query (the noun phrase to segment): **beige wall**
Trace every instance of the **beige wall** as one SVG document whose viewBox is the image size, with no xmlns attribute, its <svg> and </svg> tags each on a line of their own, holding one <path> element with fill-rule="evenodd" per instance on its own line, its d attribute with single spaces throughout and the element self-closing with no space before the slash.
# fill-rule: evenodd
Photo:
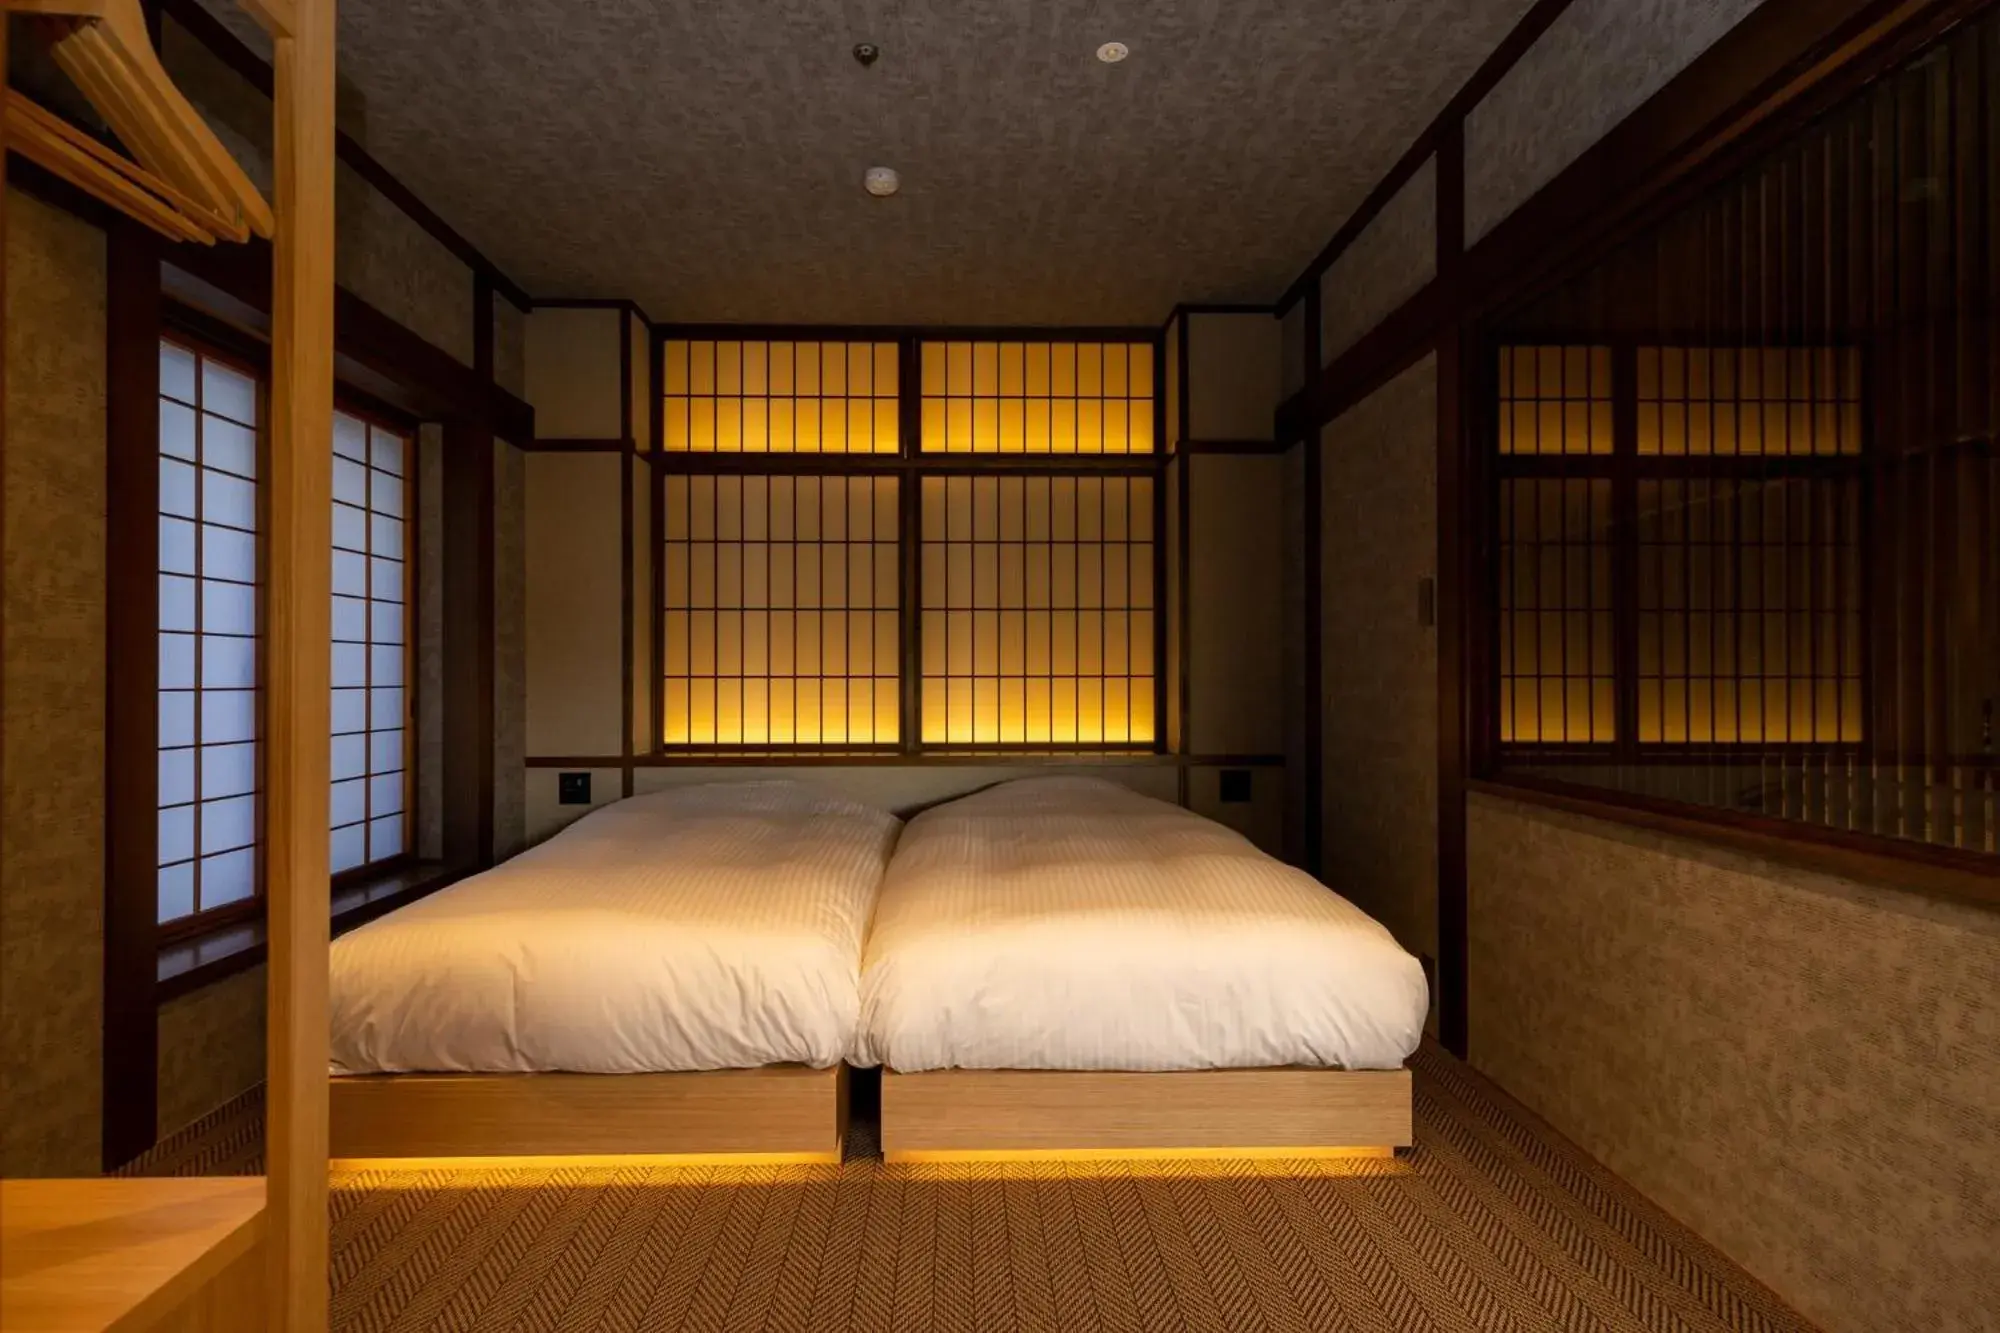
<svg viewBox="0 0 2000 1333">
<path fill-rule="evenodd" d="M 1575 1141 L 1736 1259 L 1829 1333 L 1990 1328 L 2000 1300 L 2000 1006 L 2000 915 L 1787 867 L 1694 843 L 1475 795 L 1469 821 L 1472 1060 Z"/>
<path fill-rule="evenodd" d="M 1323 676 L 1323 852 L 1326 882 L 1383 922 L 1412 951 L 1436 957 L 1436 632 L 1418 622 L 1418 583 L 1435 572 L 1436 362 L 1429 357 L 1327 426 L 1322 436 Z"/>
<path fill-rule="evenodd" d="M 1470 115 L 1465 125 L 1467 240 L 1477 240 L 1639 106 L 1758 5 L 1761 0 L 1575 0 Z"/>
<path fill-rule="evenodd" d="M 164 1003 L 158 1013 L 159 1071 L 158 1133 L 167 1136 L 263 1081 L 265 1070 L 265 968 L 260 965 Z"/>
<path fill-rule="evenodd" d="M 1427 159 L 1321 279 L 1322 360 L 1328 364 L 1426 285 L 1436 273 L 1436 158 Z"/>
<path fill-rule="evenodd" d="M 1183 439 L 1214 441 L 1261 441 L 1273 438 L 1273 414 L 1279 398 L 1281 327 L 1271 313 L 1210 313 L 1197 311 L 1188 314 L 1188 423 Z"/>
<path fill-rule="evenodd" d="M 525 378 L 528 402 L 535 408 L 537 436 L 548 439 L 617 439 L 621 434 L 620 324 L 623 312 L 612 308 L 539 307 L 527 317 Z"/>
<path fill-rule="evenodd" d="M 621 530 L 619 520 L 621 455 L 614 452 L 536 452 L 525 455 L 525 754 L 530 755 L 616 755 L 621 752 L 622 688 Z"/>
<path fill-rule="evenodd" d="M 4 482 L 4 602 L 0 602 L 0 1175 L 94 1174 L 99 1167 L 102 1009 L 105 587 L 105 241 L 101 231 L 11 188 L 6 205 Z"/>
<path fill-rule="evenodd" d="M 1192 692 L 1187 750 L 1195 754 L 1277 754 L 1284 749 L 1283 665 L 1282 534 L 1273 517 L 1283 509 L 1284 463 L 1280 455 L 1196 454 L 1190 460 L 1189 669 Z"/>
</svg>

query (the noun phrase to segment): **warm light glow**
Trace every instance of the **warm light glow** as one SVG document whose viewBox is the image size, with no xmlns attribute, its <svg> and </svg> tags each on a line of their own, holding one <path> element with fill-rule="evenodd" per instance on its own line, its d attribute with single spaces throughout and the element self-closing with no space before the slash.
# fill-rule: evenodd
<svg viewBox="0 0 2000 1333">
<path fill-rule="evenodd" d="M 893 477 L 675 476 L 664 478 L 662 596 L 664 675 L 664 742 L 671 745 L 895 744 L 900 734 L 898 483 Z"/>
<path fill-rule="evenodd" d="M 1637 452 L 1642 455 L 1731 456 L 1754 455 L 1857 455 L 1862 447 L 1860 355 L 1858 349 L 1816 348 L 1697 348 L 1664 347 L 1637 349 Z"/>
<path fill-rule="evenodd" d="M 1605 347 L 1550 347 L 1503 347 L 1500 352 L 1499 450 L 1502 454 L 1608 455 L 1614 451 L 1611 348 Z"/>
<path fill-rule="evenodd" d="M 1156 450 L 1153 347 L 1149 342 L 1039 342 L 935 341 L 922 344 L 922 447 L 925 452 L 1084 454 L 1152 453 Z"/>
<path fill-rule="evenodd" d="M 665 450 L 681 452 L 766 453 L 897 453 L 900 447 L 898 346 L 893 342 L 861 342 L 667 339 L 663 348 L 663 429 Z"/>
<path fill-rule="evenodd" d="M 1352 1147 L 1279 1146 L 1223 1147 L 1191 1147 L 956 1150 L 891 1150 L 884 1154 L 888 1164 L 1048 1162 L 1104 1162 L 1217 1160 L 1256 1161 L 1394 1157 L 1396 1149 L 1386 1146 Z"/>
<path fill-rule="evenodd" d="M 922 480 L 922 734 L 926 744 L 1151 744 L 1155 738 L 1153 480 L 1149 477 L 931 477 Z"/>
<path fill-rule="evenodd" d="M 954 1167 L 954 1178 L 1022 1180 L 1087 1178 L 1095 1174 L 1123 1177 L 1163 1176 L 1204 1179 L 1313 1175 L 1346 1176 L 1365 1174 L 1372 1177 L 1408 1173 L 1412 1167 L 1396 1156 L 1396 1148 L 1385 1147 L 1211 1147 L 1197 1148 L 986 1150 L 893 1150 L 885 1153 L 884 1164 L 892 1170 L 921 1173 L 929 1168 Z"/>
<path fill-rule="evenodd" d="M 823 1152 L 747 1152 L 640 1154 L 584 1154 L 351 1158 L 334 1158 L 329 1161 L 330 1171 L 347 1174 L 446 1171 L 507 1171 L 538 1169 L 664 1167 L 670 1168 L 804 1166 L 838 1165 L 843 1154 L 837 1149 Z"/>
</svg>

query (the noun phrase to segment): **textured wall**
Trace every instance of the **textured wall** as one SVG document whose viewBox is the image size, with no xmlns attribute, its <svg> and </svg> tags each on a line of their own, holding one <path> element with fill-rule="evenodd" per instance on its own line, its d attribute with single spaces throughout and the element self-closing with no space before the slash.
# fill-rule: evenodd
<svg viewBox="0 0 2000 1333">
<path fill-rule="evenodd" d="M 526 333 L 526 399 L 536 410 L 536 430 L 538 437 L 612 439 L 621 435 L 620 310 L 602 307 L 542 307 L 528 317 Z"/>
<path fill-rule="evenodd" d="M 494 302 L 494 380 L 503 388 L 517 396 L 526 397 L 526 332 L 528 313 L 517 308 L 507 297 L 496 295 Z"/>
<path fill-rule="evenodd" d="M 621 751 L 622 633 L 619 501 L 621 456 L 615 452 L 537 452 L 526 455 L 528 490 L 526 509 L 525 740 L 528 754 L 616 755 Z"/>
<path fill-rule="evenodd" d="M 1761 0 L 1576 0 L 1470 115 L 1465 128 L 1467 240 L 1476 240 L 1631 113 L 1759 4 Z"/>
<path fill-rule="evenodd" d="M 1271 518 L 1282 508 L 1283 459 L 1276 455 L 1196 454 L 1191 460 L 1190 509 L 1190 584 L 1189 663 L 1192 688 L 1189 751 L 1199 754 L 1277 754 L 1284 746 L 1283 671 L 1282 533 Z"/>
<path fill-rule="evenodd" d="M 4 600 L 0 606 L 0 880 L 0 1175 L 93 1174 L 99 1168 L 102 994 L 105 452 L 105 244 L 102 232 L 17 190 L 6 197 L 4 485 Z"/>
<path fill-rule="evenodd" d="M 494 656 L 494 816 L 496 856 L 504 858 L 522 849 L 526 841 L 524 767 L 527 752 L 526 729 L 527 671 L 526 646 L 526 575 L 527 454 L 503 442 L 495 441 L 494 579 L 495 583 Z"/>
<path fill-rule="evenodd" d="M 1189 315 L 1188 384 L 1188 423 L 1185 438 L 1193 440 L 1271 440 L 1281 376 L 1281 330 L 1271 313 L 1196 313 Z"/>
<path fill-rule="evenodd" d="M 1388 926 L 1408 948 L 1436 957 L 1436 652 L 1435 631 L 1417 624 L 1418 582 L 1435 572 L 1436 363 L 1427 358 L 1326 427 L 1323 433 L 1324 879 Z"/>
<path fill-rule="evenodd" d="M 1771 864 L 1694 843 L 1475 796 L 1469 826 L 1473 1063 L 1833 1333 L 1902 1329 L 1990 1329 L 2000 1305 L 2000 1109 L 2000 915 Z"/>
<path fill-rule="evenodd" d="M 176 1131 L 265 1079 L 265 969 L 260 965 L 174 999 L 161 1006 L 158 1017 L 159 1063 L 158 1132 L 163 1136 Z"/>
<path fill-rule="evenodd" d="M 1321 278 L 1322 359 L 1330 363 L 1428 282 L 1436 273 L 1436 158 L 1427 160 Z"/>
</svg>

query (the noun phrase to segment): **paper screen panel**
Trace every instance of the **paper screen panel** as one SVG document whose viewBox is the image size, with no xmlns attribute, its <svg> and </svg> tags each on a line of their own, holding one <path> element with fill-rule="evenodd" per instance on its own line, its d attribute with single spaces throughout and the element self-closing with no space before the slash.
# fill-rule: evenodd
<svg viewBox="0 0 2000 1333">
<path fill-rule="evenodd" d="M 928 341 L 922 344 L 921 436 L 923 452 L 1030 454 L 1142 454 L 1156 451 L 1154 345 L 1150 342 Z"/>
<path fill-rule="evenodd" d="M 926 745 L 1152 745 L 1156 735 L 1153 477 L 1040 477 L 950 476 L 921 479 L 922 671 L 922 738 Z"/>
<path fill-rule="evenodd" d="M 898 344 L 887 341 L 667 339 L 663 345 L 663 447 L 670 452 L 724 453 L 893 454 L 900 449 Z"/>
<path fill-rule="evenodd" d="M 1612 483 L 1606 478 L 1508 478 L 1500 481 L 1499 506 L 1498 638 L 1500 739 L 1508 743 L 1610 742 L 1615 737 L 1614 636 L 1611 529 Z"/>
<path fill-rule="evenodd" d="M 894 746 L 900 739 L 898 482 L 894 477 L 744 476 L 672 476 L 664 477 L 662 594 L 664 743 L 669 746 Z"/>
<path fill-rule="evenodd" d="M 1611 348 L 1602 346 L 1519 346 L 1500 349 L 1499 450 L 1504 454 L 1577 455 L 1610 455 L 1614 448 Z"/>
</svg>

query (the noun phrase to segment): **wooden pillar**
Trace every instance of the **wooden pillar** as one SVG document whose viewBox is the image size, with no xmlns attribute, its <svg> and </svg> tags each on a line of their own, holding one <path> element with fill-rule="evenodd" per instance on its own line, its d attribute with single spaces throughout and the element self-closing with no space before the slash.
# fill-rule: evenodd
<svg viewBox="0 0 2000 1333">
<path fill-rule="evenodd" d="M 493 432 L 485 423 L 460 419 L 445 422 L 443 446 L 443 676 L 448 685 L 443 702 L 444 777 L 443 808 L 443 853 L 452 869 L 469 872 L 492 865 L 495 851 L 494 766 L 495 686 L 494 661 L 495 588 L 494 521 L 495 483 Z"/>
<path fill-rule="evenodd" d="M 274 30 L 276 187 L 273 288 L 267 719 L 267 890 L 269 898 L 267 1165 L 271 1304 L 267 1326 L 274 1333 L 322 1333 L 328 1321 L 327 1161 L 328 1157 L 328 1040 L 331 489 L 331 421 L 333 380 L 335 0 L 291 0 L 250 6 Z"/>
</svg>

